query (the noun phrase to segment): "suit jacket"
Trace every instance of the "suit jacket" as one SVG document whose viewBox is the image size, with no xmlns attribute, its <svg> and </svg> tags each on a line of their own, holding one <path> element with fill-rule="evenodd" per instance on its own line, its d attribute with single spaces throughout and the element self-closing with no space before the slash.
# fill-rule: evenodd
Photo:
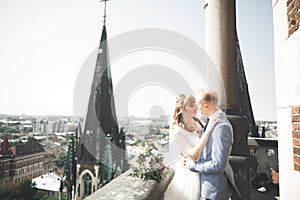
<svg viewBox="0 0 300 200">
<path fill-rule="evenodd" d="M 220 110 L 213 115 L 218 118 L 217 122 L 213 129 L 205 147 L 201 155 L 199 160 L 195 162 L 191 162 L 189 165 L 190 170 L 200 173 L 201 198 L 213 199 L 218 200 L 228 200 L 230 197 L 233 189 L 239 194 L 234 182 L 233 171 L 229 162 L 229 157 L 231 152 L 233 141 L 233 131 L 232 127 L 230 123 L 227 119 L 225 114 Z M 205 129 L 208 130 L 209 128 Z"/>
</svg>

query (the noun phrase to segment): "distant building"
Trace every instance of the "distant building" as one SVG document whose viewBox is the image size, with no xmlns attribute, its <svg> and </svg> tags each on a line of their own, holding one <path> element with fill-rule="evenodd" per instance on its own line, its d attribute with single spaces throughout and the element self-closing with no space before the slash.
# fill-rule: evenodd
<svg viewBox="0 0 300 200">
<path fill-rule="evenodd" d="M 49 119 L 45 120 L 39 120 L 34 124 L 33 125 L 33 131 L 36 133 L 46 134 L 50 134 L 66 132 L 75 132 L 75 130 L 78 125 L 78 123 L 73 122 L 65 120 L 58 120 Z"/>
<path fill-rule="evenodd" d="M 75 123 L 67 123 L 65 126 L 65 131 L 69 133 L 71 132 L 75 132 L 77 127 L 79 126 Z"/>
<path fill-rule="evenodd" d="M 48 172 L 53 171 L 56 165 L 55 162 L 56 161 L 54 157 L 46 153 L 40 144 L 36 142 L 34 142 L 27 144 L 20 144 L 16 146 L 10 146 L 7 138 L 1 143 L 0 158 L 0 185 L 10 183 L 14 184 L 18 184 L 27 178 L 30 179 L 37 177 Z"/>
<path fill-rule="evenodd" d="M 59 190 L 61 186 L 61 177 L 54 173 L 49 173 L 45 174 L 33 179 L 32 181 L 34 185 L 34 187 L 38 189 L 50 191 L 54 191 L 59 192 Z"/>
</svg>

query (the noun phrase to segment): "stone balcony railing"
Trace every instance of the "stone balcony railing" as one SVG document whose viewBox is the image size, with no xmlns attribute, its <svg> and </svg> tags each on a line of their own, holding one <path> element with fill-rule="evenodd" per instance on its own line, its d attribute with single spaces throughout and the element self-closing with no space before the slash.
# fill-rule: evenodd
<svg viewBox="0 0 300 200">
<path fill-rule="evenodd" d="M 87 200 L 110 200 L 114 199 L 121 200 L 152 200 L 161 199 L 165 191 L 173 177 L 174 173 L 172 169 L 168 169 L 164 171 L 164 177 L 162 181 L 149 180 L 145 181 L 139 178 L 133 177 L 129 175 L 130 171 L 127 171 L 97 191 L 84 199 Z"/>
<path fill-rule="evenodd" d="M 86 198 L 85 200 L 143 200 L 160 200 L 163 196 L 165 191 L 173 177 L 174 171 L 170 169 L 165 170 L 163 180 L 159 182 L 154 180 L 145 181 L 139 178 L 133 177 L 129 175 L 130 171 L 127 171 L 97 191 Z M 234 200 L 239 199 L 243 199 L 247 200 L 250 199 L 250 191 L 249 184 L 243 184 L 249 180 L 249 176 L 248 169 L 249 165 L 253 165 L 252 157 L 247 157 L 231 156 L 230 161 L 233 167 L 234 172 L 237 185 L 239 189 L 243 196 L 242 198 L 238 198 L 235 194 L 232 198 Z"/>
</svg>

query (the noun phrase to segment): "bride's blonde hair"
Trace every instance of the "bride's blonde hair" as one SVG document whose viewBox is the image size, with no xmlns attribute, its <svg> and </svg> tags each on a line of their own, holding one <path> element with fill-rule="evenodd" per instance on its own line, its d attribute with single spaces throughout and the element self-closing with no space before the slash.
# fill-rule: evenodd
<svg viewBox="0 0 300 200">
<path fill-rule="evenodd" d="M 171 127 L 172 129 L 174 125 L 177 125 L 181 127 L 184 125 L 183 118 L 182 110 L 190 101 L 194 100 L 194 101 L 196 100 L 194 96 L 190 95 L 188 96 L 184 94 L 180 94 L 176 100 L 175 109 L 174 114 L 172 120 Z M 200 124 L 203 128 L 203 125 L 199 119 L 197 118 L 193 118 Z"/>
</svg>

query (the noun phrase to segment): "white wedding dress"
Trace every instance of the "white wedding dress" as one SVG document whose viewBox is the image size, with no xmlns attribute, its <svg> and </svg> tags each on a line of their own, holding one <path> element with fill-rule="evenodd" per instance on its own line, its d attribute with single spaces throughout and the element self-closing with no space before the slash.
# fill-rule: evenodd
<svg viewBox="0 0 300 200">
<path fill-rule="evenodd" d="M 179 153 L 186 152 L 198 142 L 199 142 L 199 138 L 197 134 L 193 132 L 189 132 L 178 126 L 170 130 L 169 136 L 170 138 L 169 147 L 169 151 L 164 155 L 166 163 L 169 167 L 174 169 L 174 176 L 164 194 L 163 199 L 166 200 L 200 200 L 200 186 L 199 173 L 193 172 L 186 168 L 182 164 L 182 157 Z"/>
</svg>

